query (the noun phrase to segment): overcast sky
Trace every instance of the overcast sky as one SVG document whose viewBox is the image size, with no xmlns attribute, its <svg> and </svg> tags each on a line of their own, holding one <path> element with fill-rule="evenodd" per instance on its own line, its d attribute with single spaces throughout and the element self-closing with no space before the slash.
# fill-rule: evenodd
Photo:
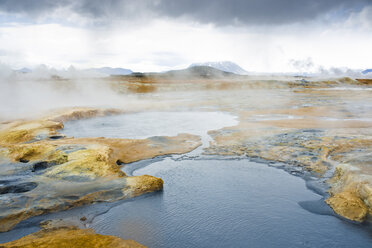
<svg viewBox="0 0 372 248">
<path fill-rule="evenodd" d="M 229 60 L 237 63 L 248 71 L 267 72 L 311 71 L 319 68 L 344 67 L 355 69 L 372 68 L 372 0 L 174 0 L 0 0 L 0 62 L 16 68 L 29 67 L 44 64 L 57 68 L 65 68 L 72 65 L 78 68 L 100 67 L 105 66 L 128 68 L 137 71 L 160 71 L 185 67 L 192 63 L 197 62 Z"/>
</svg>

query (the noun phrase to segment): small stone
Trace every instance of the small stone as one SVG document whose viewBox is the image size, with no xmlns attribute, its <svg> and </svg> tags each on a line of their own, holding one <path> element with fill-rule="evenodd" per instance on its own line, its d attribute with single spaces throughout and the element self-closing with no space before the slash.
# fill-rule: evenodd
<svg viewBox="0 0 372 248">
<path fill-rule="evenodd" d="M 20 160 L 19 158 L 19 162 L 24 163 L 28 163 L 29 161 L 29 160 L 21 158 Z"/>
</svg>

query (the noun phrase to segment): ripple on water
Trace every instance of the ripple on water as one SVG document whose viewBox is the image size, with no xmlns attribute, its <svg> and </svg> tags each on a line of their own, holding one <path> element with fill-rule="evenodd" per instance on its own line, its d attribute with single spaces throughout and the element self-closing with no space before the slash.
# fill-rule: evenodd
<svg viewBox="0 0 372 248">
<path fill-rule="evenodd" d="M 149 174 L 163 178 L 165 183 L 163 192 L 151 195 L 113 207 L 110 211 L 95 218 L 91 226 L 99 233 L 114 235 L 127 239 L 133 239 L 150 247 L 335 247 L 370 247 L 372 239 L 368 229 L 360 225 L 349 223 L 327 214 L 331 213 L 323 203 L 321 196 L 308 189 L 303 179 L 293 176 L 282 170 L 246 160 L 198 160 L 176 161 L 166 157 L 164 160 L 155 162 L 134 172 L 134 175 Z"/>
</svg>

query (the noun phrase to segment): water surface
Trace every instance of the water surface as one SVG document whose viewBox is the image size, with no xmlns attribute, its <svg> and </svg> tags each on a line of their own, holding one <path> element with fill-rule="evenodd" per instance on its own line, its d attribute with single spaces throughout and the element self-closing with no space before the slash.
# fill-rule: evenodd
<svg viewBox="0 0 372 248">
<path fill-rule="evenodd" d="M 372 240 L 371 234 L 367 227 L 347 222 L 332 215 L 332 211 L 323 203 L 321 196 L 306 188 L 305 182 L 302 178 L 293 176 L 282 170 L 246 160 L 190 160 L 176 161 L 170 157 L 134 171 L 134 175 L 148 174 L 160 177 L 164 180 L 164 191 L 131 201 L 112 208 L 106 213 L 95 218 L 91 226 L 99 233 L 114 235 L 127 239 L 133 239 L 150 247 L 370 247 Z M 300 206 L 308 204 L 321 214 L 313 213 Z"/>
<path fill-rule="evenodd" d="M 63 133 L 68 136 L 79 137 L 95 137 L 122 138 L 141 139 L 156 136 L 175 136 L 181 133 L 186 133 L 205 136 L 209 130 L 213 130 L 222 128 L 226 126 L 233 126 L 239 123 L 233 115 L 221 112 L 142 112 L 140 113 L 129 113 L 120 115 L 100 117 L 82 120 L 71 121 L 64 123 Z"/>
</svg>

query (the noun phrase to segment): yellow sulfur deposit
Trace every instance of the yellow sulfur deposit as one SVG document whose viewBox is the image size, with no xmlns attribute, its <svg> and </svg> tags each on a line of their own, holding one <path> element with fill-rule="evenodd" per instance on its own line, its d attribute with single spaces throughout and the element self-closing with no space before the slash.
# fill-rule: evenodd
<svg viewBox="0 0 372 248">
<path fill-rule="evenodd" d="M 70 227 L 64 227 L 48 229 L 39 231 L 12 242 L 1 244 L 0 247 L 7 248 L 17 247 L 30 248 L 72 248 L 70 247 L 79 248 L 88 248 L 86 247 L 95 248 L 110 248 L 114 247 L 121 248 L 143 248 L 146 247 L 132 240 L 124 240 L 120 238 L 114 236 L 97 234 L 91 229 L 80 229 L 71 225 Z"/>
</svg>

